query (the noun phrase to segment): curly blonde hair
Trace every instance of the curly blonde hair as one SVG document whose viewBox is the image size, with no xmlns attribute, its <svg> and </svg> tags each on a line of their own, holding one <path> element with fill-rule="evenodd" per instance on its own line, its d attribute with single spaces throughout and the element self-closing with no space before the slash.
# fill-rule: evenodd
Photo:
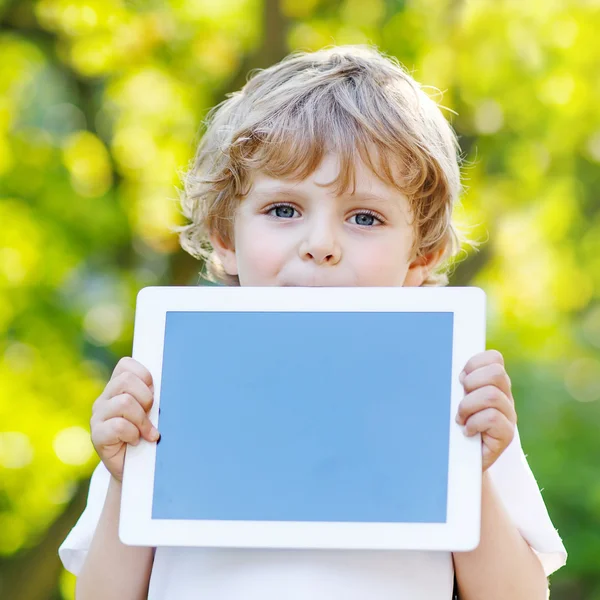
<svg viewBox="0 0 600 600">
<path fill-rule="evenodd" d="M 239 286 L 238 278 L 226 274 L 209 241 L 209 234 L 216 234 L 232 248 L 233 220 L 237 206 L 250 190 L 252 172 L 260 171 L 271 177 L 304 179 L 318 167 L 327 151 L 339 155 L 339 173 L 334 183 L 336 193 L 345 193 L 351 184 L 355 187 L 355 161 L 358 156 L 380 178 L 407 196 L 414 219 L 415 239 L 410 260 L 444 249 L 441 260 L 429 273 L 422 286 L 440 286 L 448 284 L 448 261 L 458 253 L 465 239 L 452 223 L 452 210 L 462 191 L 459 163 L 461 156 L 456 135 L 436 103 L 396 60 L 367 45 L 330 46 L 315 52 L 294 52 L 272 67 L 253 71 L 244 87 L 210 110 L 204 123 L 206 128 L 192 163 L 183 175 L 179 201 L 187 224 L 174 227 L 183 249 L 194 257 L 205 260 L 206 280 Z M 400 167 L 401 181 L 394 179 L 394 167 Z"/>
</svg>

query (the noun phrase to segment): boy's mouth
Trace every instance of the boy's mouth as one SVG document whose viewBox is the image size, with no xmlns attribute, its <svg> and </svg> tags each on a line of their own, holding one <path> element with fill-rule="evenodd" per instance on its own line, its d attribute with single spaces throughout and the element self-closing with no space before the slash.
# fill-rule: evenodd
<svg viewBox="0 0 600 600">
<path fill-rule="evenodd" d="M 353 281 L 348 281 L 348 278 L 340 277 L 334 277 L 331 273 L 326 276 L 324 272 L 321 274 L 308 274 L 304 276 L 299 276 L 297 280 L 295 277 L 285 278 L 279 285 L 282 287 L 349 287 L 353 285 Z"/>
</svg>

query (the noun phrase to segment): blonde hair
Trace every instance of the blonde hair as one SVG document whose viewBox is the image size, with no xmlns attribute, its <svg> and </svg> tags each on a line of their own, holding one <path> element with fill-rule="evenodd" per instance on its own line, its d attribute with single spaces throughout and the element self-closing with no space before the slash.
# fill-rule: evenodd
<svg viewBox="0 0 600 600">
<path fill-rule="evenodd" d="M 385 56 L 373 46 L 330 46 L 315 52 L 294 52 L 270 68 L 253 71 L 245 86 L 212 109 L 205 120 L 206 129 L 187 173 L 183 175 L 184 188 L 180 193 L 181 212 L 190 223 L 176 228 L 182 248 L 196 258 L 204 259 L 208 280 L 239 286 L 239 279 L 226 275 L 209 242 L 209 234 L 215 233 L 232 248 L 233 219 L 237 205 L 250 190 L 252 172 L 261 171 L 270 177 L 304 179 L 318 167 L 326 152 L 336 152 L 340 160 L 335 192 L 340 194 L 355 186 L 355 161 L 358 156 L 380 178 L 407 196 L 414 218 L 415 241 L 410 261 L 445 247 L 442 258 L 424 282 L 425 286 L 448 285 L 448 268 L 444 261 L 457 255 L 463 239 L 452 223 L 452 210 L 462 191 L 459 166 L 460 150 L 456 136 L 437 105 L 394 57 Z M 395 167 L 400 167 L 401 181 L 394 179 Z"/>
</svg>

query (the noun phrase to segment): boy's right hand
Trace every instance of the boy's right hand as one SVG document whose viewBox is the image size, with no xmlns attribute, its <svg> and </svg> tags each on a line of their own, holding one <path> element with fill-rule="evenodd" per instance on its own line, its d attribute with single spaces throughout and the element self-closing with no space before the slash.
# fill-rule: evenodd
<svg viewBox="0 0 600 600">
<path fill-rule="evenodd" d="M 110 379 L 103 392 L 94 403 L 90 422 L 92 442 L 98 454 L 108 470 L 118 481 L 122 481 L 126 444 L 138 445 L 141 436 L 151 442 L 156 442 L 160 437 L 158 432 L 153 426 L 148 416 L 148 412 L 153 404 L 153 385 L 151 373 L 141 364 L 131 357 L 123 357 L 117 364 Z"/>
</svg>

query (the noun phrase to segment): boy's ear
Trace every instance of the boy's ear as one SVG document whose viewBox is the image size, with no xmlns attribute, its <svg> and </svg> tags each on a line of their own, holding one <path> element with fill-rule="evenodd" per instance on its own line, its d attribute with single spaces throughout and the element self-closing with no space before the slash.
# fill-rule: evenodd
<svg viewBox="0 0 600 600">
<path fill-rule="evenodd" d="M 441 261 L 447 248 L 443 247 L 426 255 L 417 258 L 410 264 L 403 286 L 406 287 L 419 287 L 426 279 L 431 270 Z"/>
<path fill-rule="evenodd" d="M 237 263 L 235 250 L 225 243 L 224 242 L 219 234 L 215 232 L 209 235 L 210 242 L 226 273 L 231 276 L 236 276 L 238 273 Z"/>
</svg>

